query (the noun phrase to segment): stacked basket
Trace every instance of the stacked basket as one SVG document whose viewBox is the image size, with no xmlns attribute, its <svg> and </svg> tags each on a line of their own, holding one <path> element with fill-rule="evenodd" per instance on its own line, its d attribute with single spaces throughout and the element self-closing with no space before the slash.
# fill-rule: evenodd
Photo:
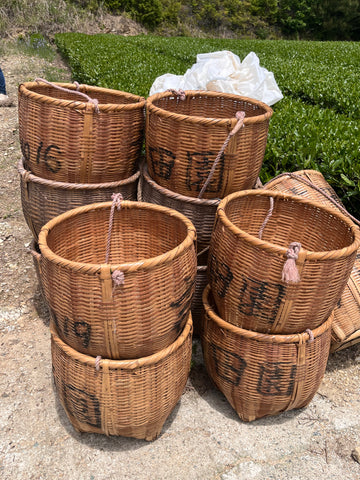
<svg viewBox="0 0 360 480">
<path fill-rule="evenodd" d="M 315 201 L 279 192 L 260 189 L 234 193 L 222 200 L 218 208 L 209 253 L 209 284 L 203 295 L 205 311 L 202 333 L 202 343 L 206 367 L 211 377 L 243 420 L 248 421 L 307 405 L 315 394 L 324 374 L 330 347 L 333 311 L 349 278 L 360 242 L 359 230 L 348 217 Z"/>
<path fill-rule="evenodd" d="M 343 293 L 334 310 L 334 318 L 332 326 L 332 332 L 331 351 L 334 352 L 355 344 L 360 341 L 360 252 L 358 251 L 352 271 Z M 306 198 L 313 199 L 336 210 L 344 213 L 348 215 L 338 196 L 320 172 L 312 170 L 303 170 L 292 173 L 285 173 L 280 175 L 265 185 L 265 189 L 285 192 L 303 196 Z M 358 223 L 356 219 L 352 219 Z"/>
<path fill-rule="evenodd" d="M 53 373 L 59 398 L 73 426 L 79 431 L 128 436 L 150 440 L 158 436 L 166 419 L 177 403 L 185 386 L 190 368 L 192 332 L 191 304 L 196 274 L 195 228 L 183 214 L 165 207 L 136 201 L 139 163 L 144 131 L 144 99 L 131 94 L 95 87 L 49 83 L 43 80 L 19 86 L 19 123 L 23 158 L 19 165 L 23 213 L 34 237 L 33 255 L 51 316 L 51 338 Z"/>
<path fill-rule="evenodd" d="M 214 223 L 216 210 L 220 200 L 229 193 L 255 187 L 262 164 L 266 145 L 269 122 L 273 110 L 267 105 L 256 100 L 226 93 L 206 91 L 167 91 L 150 96 L 146 101 L 146 124 L 145 129 L 146 151 L 146 165 L 143 169 L 142 180 L 142 199 L 153 203 L 167 206 L 185 214 L 195 225 L 197 232 L 198 265 L 195 294 L 192 309 L 195 333 L 200 333 L 200 317 L 202 309 L 202 293 L 207 282 L 207 255 Z"/>
<path fill-rule="evenodd" d="M 86 85 L 51 83 L 40 79 L 34 82 L 28 82 L 20 85 L 18 90 L 19 108 L 19 134 L 23 158 L 19 161 L 18 170 L 21 181 L 21 198 L 25 219 L 36 241 L 42 226 L 52 218 L 70 209 L 91 203 L 111 200 L 112 193 L 121 193 L 125 199 L 136 200 L 139 175 L 139 161 L 144 135 L 144 98 L 124 92 Z"/>
<path fill-rule="evenodd" d="M 150 440 L 158 436 L 166 419 L 178 402 L 187 380 L 191 361 L 192 321 L 190 309 L 196 272 L 195 229 L 189 220 L 179 213 L 165 207 L 139 202 L 122 201 L 119 211 L 112 202 L 103 202 L 74 209 L 54 218 L 43 227 L 39 236 L 42 280 L 52 319 L 52 353 L 54 377 L 60 399 L 74 427 L 81 431 L 128 436 Z"/>
</svg>

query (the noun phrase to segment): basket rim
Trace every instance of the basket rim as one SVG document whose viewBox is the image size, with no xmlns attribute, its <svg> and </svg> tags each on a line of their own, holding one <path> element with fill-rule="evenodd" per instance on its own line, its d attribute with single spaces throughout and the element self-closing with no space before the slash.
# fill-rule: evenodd
<svg viewBox="0 0 360 480">
<path fill-rule="evenodd" d="M 185 239 L 178 245 L 165 253 L 146 259 L 135 262 L 119 264 L 108 264 L 111 272 L 119 270 L 125 273 L 133 273 L 140 270 L 145 270 L 166 264 L 179 257 L 189 248 L 195 245 L 196 237 L 196 230 L 192 222 L 186 216 L 175 210 L 170 208 L 154 204 L 143 202 L 124 200 L 121 203 L 121 209 L 143 209 L 161 212 L 171 217 L 175 217 L 184 223 L 187 229 L 187 233 Z M 96 264 L 77 262 L 66 259 L 54 253 L 47 245 L 47 237 L 52 228 L 60 223 L 78 215 L 94 210 L 101 209 L 110 209 L 112 205 L 111 201 L 107 202 L 100 202 L 86 205 L 69 210 L 49 220 L 41 229 L 38 239 L 38 244 L 41 251 L 41 256 L 56 264 L 66 268 L 75 270 L 85 274 L 100 274 L 105 264 Z"/>
<path fill-rule="evenodd" d="M 123 104 L 111 104 L 113 103 L 103 104 L 99 103 L 98 107 L 101 113 L 106 113 L 110 111 L 130 110 L 135 109 L 142 109 L 145 105 L 145 98 L 131 93 L 118 90 L 84 84 L 80 84 L 79 89 L 84 94 L 84 90 L 89 93 L 100 94 L 100 93 L 109 94 L 120 97 L 125 97 L 134 101 L 133 103 Z M 79 100 L 79 101 L 60 99 L 32 91 L 31 88 L 38 87 L 42 85 L 47 88 L 51 88 L 51 86 L 46 84 L 41 84 L 41 81 L 38 82 L 35 81 L 31 82 L 24 82 L 18 85 L 18 91 L 19 97 L 23 95 L 38 101 L 39 102 L 51 105 L 80 110 L 86 109 L 89 102 Z M 54 85 L 76 91 L 76 86 L 70 83 L 52 82 Z"/>
<path fill-rule="evenodd" d="M 256 189 L 254 190 L 246 190 L 235 192 L 222 199 L 217 209 L 216 218 L 220 220 L 232 233 L 259 248 L 272 253 L 286 256 L 287 251 L 287 247 L 283 247 L 267 241 L 261 240 L 257 237 L 246 232 L 235 225 L 229 220 L 225 213 L 226 206 L 233 200 L 240 197 L 251 196 L 260 196 L 278 198 L 308 205 L 321 210 L 325 210 L 330 216 L 336 217 L 348 226 L 353 235 L 353 242 L 347 247 L 340 249 L 328 251 L 311 251 L 301 247 L 301 251 L 306 252 L 306 258 L 312 260 L 320 260 L 329 259 L 333 260 L 342 258 L 350 255 L 359 249 L 360 243 L 360 230 L 350 218 L 328 206 L 320 203 L 312 199 L 304 198 L 303 197 L 282 192 L 263 189 Z"/>
<path fill-rule="evenodd" d="M 203 305 L 206 313 L 212 321 L 216 323 L 218 327 L 233 334 L 264 343 L 274 343 L 278 344 L 287 343 L 306 343 L 310 338 L 310 334 L 306 331 L 294 334 L 268 334 L 244 329 L 222 319 L 210 304 L 209 299 L 209 295 L 211 291 L 211 287 L 208 283 L 203 292 L 202 297 Z M 311 331 L 313 335 L 314 339 L 322 334 L 331 327 L 334 315 L 333 311 L 327 320 L 318 327 Z"/>
<path fill-rule="evenodd" d="M 40 184 L 47 187 L 68 190 L 93 190 L 110 188 L 114 188 L 130 184 L 137 180 L 140 176 L 140 170 L 139 170 L 129 177 L 118 181 L 101 183 L 92 183 L 88 184 L 76 183 L 61 182 L 47 179 L 34 175 L 30 170 L 26 170 L 24 166 L 24 156 L 18 162 L 17 167 L 19 175 L 21 176 L 24 182 L 30 181 L 34 183 Z"/>
<path fill-rule="evenodd" d="M 153 365 L 169 356 L 180 348 L 185 342 L 193 328 L 193 323 L 191 311 L 189 312 L 186 323 L 182 331 L 175 341 L 160 351 L 148 356 L 132 359 L 117 360 L 101 358 L 99 362 L 100 369 L 103 365 L 107 365 L 109 369 L 117 370 L 118 369 L 134 370 L 141 367 Z M 63 351 L 69 356 L 85 365 L 91 366 L 95 368 L 96 364 L 96 358 L 79 352 L 64 342 L 60 337 L 53 322 L 51 320 L 50 327 L 50 331 L 52 339 L 59 347 Z"/>
<path fill-rule="evenodd" d="M 154 94 L 150 96 L 146 99 L 145 106 L 149 112 L 158 114 L 160 116 L 186 122 L 207 125 L 215 125 L 224 127 L 233 128 L 238 121 L 235 116 L 231 118 L 210 118 L 198 116 L 186 115 L 168 111 L 159 107 L 155 106 L 153 102 L 161 98 L 173 96 L 174 98 L 174 93 L 167 91 Z M 185 90 L 185 95 L 197 96 L 217 97 L 221 96 L 226 98 L 239 100 L 254 104 L 264 109 L 265 113 L 260 115 L 249 117 L 245 117 L 244 122 L 244 126 L 262 122 L 268 120 L 273 114 L 273 109 L 268 105 L 258 100 L 248 97 L 228 93 L 203 90 Z"/>
<path fill-rule="evenodd" d="M 312 169 L 303 169 L 298 171 L 290 172 L 284 172 L 282 177 L 278 178 L 276 177 L 271 179 L 263 185 L 263 189 L 268 189 L 265 187 L 277 185 L 280 181 L 288 175 L 290 179 L 292 174 L 296 174 L 296 175 L 300 176 L 308 174 L 315 175 L 321 177 L 325 180 L 324 176 L 323 175 L 320 171 Z"/>
<path fill-rule="evenodd" d="M 185 196 L 176 192 L 174 192 L 158 184 L 150 177 L 147 166 L 143 164 L 142 169 L 142 175 L 146 182 L 155 190 L 161 194 L 172 199 L 191 204 L 202 206 L 218 206 L 220 202 L 220 198 L 214 199 L 200 199 L 196 197 L 191 197 Z"/>
</svg>

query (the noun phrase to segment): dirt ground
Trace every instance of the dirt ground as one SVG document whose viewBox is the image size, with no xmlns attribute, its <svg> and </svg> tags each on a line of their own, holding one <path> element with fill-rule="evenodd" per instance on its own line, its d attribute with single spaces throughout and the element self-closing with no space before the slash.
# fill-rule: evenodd
<svg viewBox="0 0 360 480">
<path fill-rule="evenodd" d="M 89 480 L 134 479 L 220 479 L 225 480 L 246 479 L 336 479 L 360 480 L 360 464 L 352 457 L 352 451 L 360 445 L 360 344 L 330 356 L 324 379 L 318 392 L 308 407 L 246 424 L 239 419 L 220 392 L 215 389 L 208 377 L 202 360 L 199 340 L 194 341 L 194 359 L 188 385 L 179 403 L 168 419 L 160 437 L 153 442 L 117 437 L 78 433 L 73 429 L 57 399 L 51 376 L 49 321 L 47 310 L 42 298 L 29 248 L 32 237 L 23 217 L 20 198 L 19 181 L 16 165 L 20 157 L 17 109 L 17 87 L 19 83 L 48 75 L 49 64 L 43 59 L 17 54 L 7 54 L 0 62 L 6 78 L 9 95 L 14 99 L 14 107 L 0 109 L 0 340 L 1 344 L 0 355 L 0 477 L 4 480 L 46 479 Z M 61 81 L 70 80 L 70 74 L 59 58 L 50 65 Z"/>
</svg>

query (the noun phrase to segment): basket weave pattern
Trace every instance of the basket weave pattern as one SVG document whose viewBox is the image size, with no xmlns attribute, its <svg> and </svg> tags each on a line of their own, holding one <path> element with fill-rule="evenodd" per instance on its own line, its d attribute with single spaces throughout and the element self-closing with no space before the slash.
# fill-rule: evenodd
<svg viewBox="0 0 360 480">
<path fill-rule="evenodd" d="M 209 281 L 220 316 L 225 320 L 243 328 L 265 333 L 296 333 L 316 328 L 328 318 L 336 305 L 349 278 L 359 244 L 359 230 L 347 217 L 315 202 L 279 192 L 271 192 L 259 189 L 232 194 L 220 203 L 209 252 Z M 296 264 L 301 278 L 299 283 L 282 283 L 282 272 L 289 244 L 295 241 L 302 245 Z M 262 239 L 257 237 L 269 210 L 269 198 L 274 198 L 274 210 L 263 232 Z"/>
<path fill-rule="evenodd" d="M 80 184 L 60 182 L 44 179 L 34 175 L 24 168 L 22 159 L 18 164 L 18 170 L 20 177 L 20 184 L 22 208 L 24 217 L 36 241 L 41 229 L 49 220 L 71 209 L 93 203 L 97 203 L 103 201 L 110 201 L 113 193 L 121 193 L 125 200 L 136 200 L 137 194 L 138 181 L 140 176 L 140 171 L 126 179 L 113 182 L 97 184 Z"/>
<path fill-rule="evenodd" d="M 160 206 L 144 203 L 123 201 L 119 212 L 115 209 L 109 263 L 105 264 L 108 222 L 111 202 L 90 205 L 69 211 L 48 222 L 41 231 L 39 238 L 41 253 L 41 270 L 46 297 L 50 307 L 52 318 L 62 339 L 73 348 L 84 354 L 114 359 L 137 358 L 153 354 L 171 344 L 183 329 L 193 296 L 196 272 L 195 229 L 189 220 L 179 213 Z M 123 272 L 124 280 L 122 285 L 113 284 L 112 273 L 116 271 Z"/>
<path fill-rule="evenodd" d="M 192 349 L 192 321 L 189 313 L 185 327 L 180 335 L 170 346 L 151 356 L 134 360 L 117 360 L 100 359 L 97 370 L 95 358 L 81 354 L 64 343 L 56 333 L 56 329 L 52 326 L 52 359 L 54 379 L 59 398 L 74 428 L 80 432 L 103 433 L 107 435 L 119 435 L 149 440 L 155 439 L 160 433 L 164 422 L 179 400 L 188 378 Z"/>
<path fill-rule="evenodd" d="M 205 91 L 186 91 L 185 100 L 181 100 L 171 92 L 157 93 L 146 100 L 147 113 L 145 130 L 147 163 L 150 176 L 156 183 L 174 192 L 190 197 L 197 197 L 210 172 L 210 170 L 228 135 L 237 122 L 235 115 L 237 111 L 245 111 L 244 127 L 230 141 L 216 168 L 212 179 L 204 194 L 204 198 L 222 198 L 231 192 L 254 187 L 262 164 L 266 146 L 269 122 L 272 112 L 271 108 L 259 101 L 230 94 Z"/>
<path fill-rule="evenodd" d="M 209 246 L 217 208 L 220 200 L 216 199 L 200 199 L 192 197 L 187 197 L 171 191 L 159 185 L 150 178 L 145 165 L 142 171 L 142 199 L 143 201 L 165 206 L 176 210 L 185 215 L 195 226 L 197 233 L 197 246 L 198 252 Z"/>
<path fill-rule="evenodd" d="M 201 336 L 205 365 L 210 376 L 242 420 L 251 421 L 265 416 L 278 414 L 283 411 L 304 407 L 310 402 L 319 387 L 326 368 L 331 338 L 331 318 L 312 332 L 315 339 L 311 342 L 308 332 L 291 335 L 268 335 L 239 328 L 221 319 L 217 314 L 210 295 L 209 285 L 204 291 L 203 298 L 205 312 L 203 328 Z"/>
<path fill-rule="evenodd" d="M 99 101 L 98 112 L 94 104 L 85 101 L 75 93 L 59 91 L 56 86 L 76 92 L 75 84 L 54 84 L 54 86 L 36 82 L 28 82 L 20 85 L 18 90 L 19 108 L 19 133 L 22 152 L 28 169 L 37 176 L 54 181 L 76 183 L 99 183 L 116 181 L 130 177 L 138 170 L 138 160 L 141 150 L 144 133 L 144 112 L 145 98 L 127 93 L 93 86 L 81 85 L 80 91 Z"/>
</svg>

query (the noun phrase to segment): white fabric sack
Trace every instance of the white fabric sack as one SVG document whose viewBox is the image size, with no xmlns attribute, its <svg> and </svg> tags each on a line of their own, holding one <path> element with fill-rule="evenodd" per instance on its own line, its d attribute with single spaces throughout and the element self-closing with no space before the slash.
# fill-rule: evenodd
<svg viewBox="0 0 360 480">
<path fill-rule="evenodd" d="M 196 90 L 208 90 L 231 93 L 259 100 L 269 105 L 272 105 L 283 98 L 282 94 L 276 83 L 273 73 L 260 66 L 259 60 L 257 56 L 254 52 L 250 52 L 242 62 L 238 56 L 229 51 L 220 51 L 203 54 L 197 54 L 197 62 L 183 75 L 175 75 L 168 73 L 157 78 L 154 82 L 150 90 L 149 96 L 169 89 Z"/>
</svg>

